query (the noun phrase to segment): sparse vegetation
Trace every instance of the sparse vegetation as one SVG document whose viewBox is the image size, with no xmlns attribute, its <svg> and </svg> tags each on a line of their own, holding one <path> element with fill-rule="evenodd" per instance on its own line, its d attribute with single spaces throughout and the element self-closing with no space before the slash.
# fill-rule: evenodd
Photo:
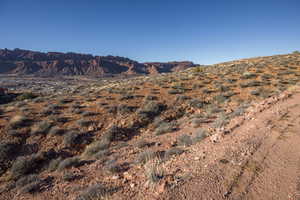
<svg viewBox="0 0 300 200">
<path fill-rule="evenodd" d="M 50 129 L 52 125 L 52 124 L 46 121 L 41 121 L 43 122 L 40 122 L 34 125 L 31 130 L 31 134 L 34 135 L 42 134 L 46 135 Z"/>
<path fill-rule="evenodd" d="M 88 187 L 75 199 L 78 200 L 94 200 L 99 199 L 99 200 L 104 198 L 108 196 L 108 195 L 112 193 L 112 190 L 107 188 L 100 184 L 96 184 Z"/>
<path fill-rule="evenodd" d="M 175 125 L 174 123 L 166 122 L 161 122 L 157 128 L 155 130 L 155 135 L 160 135 L 170 132 L 174 132 L 172 131 L 176 130 Z"/>
<path fill-rule="evenodd" d="M 20 128 L 24 127 L 29 126 L 30 119 L 24 116 L 20 115 L 15 115 L 17 116 L 12 117 L 10 121 L 9 122 L 9 126 L 14 129 Z"/>
<path fill-rule="evenodd" d="M 68 168 L 75 167 L 79 166 L 80 165 L 80 161 L 79 157 L 69 157 L 71 158 L 66 158 L 66 159 L 61 161 L 58 166 L 57 169 L 58 171 L 62 171 Z"/>
<path fill-rule="evenodd" d="M 12 178 L 17 179 L 25 175 L 36 173 L 39 168 L 40 168 L 41 164 L 44 160 L 40 155 L 34 154 L 30 156 L 25 156 L 19 157 L 15 160 L 11 168 Z"/>
</svg>

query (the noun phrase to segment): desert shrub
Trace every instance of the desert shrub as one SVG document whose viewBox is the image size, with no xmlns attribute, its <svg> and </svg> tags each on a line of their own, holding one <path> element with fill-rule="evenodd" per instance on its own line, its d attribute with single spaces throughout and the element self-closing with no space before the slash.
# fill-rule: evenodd
<svg viewBox="0 0 300 200">
<path fill-rule="evenodd" d="M 164 110 L 166 106 L 164 104 L 152 101 L 149 101 L 143 106 L 139 109 L 137 113 L 139 117 L 143 120 L 148 120 L 152 118 L 153 118 L 158 115 Z"/>
<path fill-rule="evenodd" d="M 192 145 L 192 140 L 191 136 L 184 134 L 180 136 L 177 138 L 177 144 L 181 146 L 187 146 L 185 147 Z"/>
<path fill-rule="evenodd" d="M 254 73 L 248 72 L 246 72 L 239 78 L 244 79 L 248 79 L 257 77 L 258 76 Z"/>
<path fill-rule="evenodd" d="M 193 90 L 198 89 L 204 87 L 204 85 L 202 84 L 196 83 L 198 84 L 193 84 L 192 87 L 192 89 L 195 89 Z"/>
<path fill-rule="evenodd" d="M 117 112 L 121 114 L 127 114 L 135 111 L 136 107 L 126 105 L 122 104 L 124 105 L 119 105 L 117 108 Z"/>
<path fill-rule="evenodd" d="M 46 121 L 41 121 L 43 122 L 40 122 L 34 125 L 31 130 L 31 134 L 34 135 L 42 134 L 46 135 L 50 129 L 52 125 L 52 124 Z"/>
<path fill-rule="evenodd" d="M 53 127 L 49 130 L 49 134 L 52 135 L 62 135 L 67 131 L 65 129 L 61 128 L 57 127 L 59 126 L 55 126 Z"/>
<path fill-rule="evenodd" d="M 252 95 L 259 96 L 260 95 L 260 91 L 258 90 L 253 90 L 249 93 Z"/>
<path fill-rule="evenodd" d="M 225 92 L 229 91 L 230 88 L 228 86 L 220 85 L 216 88 L 218 88 L 220 92 Z"/>
<path fill-rule="evenodd" d="M 176 129 L 174 123 L 166 122 L 162 122 L 155 130 L 155 134 L 157 135 L 161 135 L 166 133 L 174 131 Z"/>
<path fill-rule="evenodd" d="M 37 95 L 30 92 L 25 92 L 27 93 L 24 93 L 18 96 L 17 99 L 18 100 L 20 101 L 28 99 L 33 99 L 37 97 Z"/>
<path fill-rule="evenodd" d="M 223 102 L 227 101 L 228 98 L 223 95 L 219 94 L 221 95 L 214 96 L 213 100 L 214 98 L 214 102 L 215 100 L 218 104 L 225 103 Z"/>
<path fill-rule="evenodd" d="M 193 99 L 188 102 L 191 107 L 196 108 L 204 108 L 202 107 L 206 104 L 205 103 L 204 101 L 201 101 L 197 99 Z"/>
<path fill-rule="evenodd" d="M 145 97 L 145 101 L 153 101 L 158 100 L 158 97 L 157 96 L 153 96 L 149 95 Z"/>
<path fill-rule="evenodd" d="M 103 160 L 111 153 L 107 150 L 109 149 L 104 149 L 106 150 L 101 150 L 94 154 L 93 157 L 98 160 Z"/>
<path fill-rule="evenodd" d="M 35 174 L 29 174 L 31 175 L 27 175 L 23 177 L 16 181 L 16 185 L 19 189 L 20 188 L 33 182 L 39 181 L 40 180 L 38 176 Z"/>
<path fill-rule="evenodd" d="M 155 159 L 153 158 L 157 157 L 157 153 L 151 150 L 146 150 L 138 154 L 138 156 L 136 160 L 137 163 L 141 163 L 143 164 L 149 161 L 150 160 Z"/>
<path fill-rule="evenodd" d="M 128 94 L 123 95 L 119 100 L 121 101 L 126 100 L 134 99 L 134 95 Z"/>
<path fill-rule="evenodd" d="M 76 179 L 80 177 L 76 174 L 72 172 L 64 172 L 62 176 L 62 178 L 65 182 L 66 181 L 70 182 L 75 180 Z"/>
<path fill-rule="evenodd" d="M 158 114 L 162 111 L 165 106 L 165 105 L 162 104 L 157 102 L 151 101 L 148 102 L 143 106 L 142 110 L 143 112 L 152 113 L 153 115 L 157 115 Z"/>
<path fill-rule="evenodd" d="M 21 135 L 19 131 L 18 130 L 10 129 L 11 130 L 7 130 L 7 135 L 14 136 L 12 137 L 17 137 Z"/>
<path fill-rule="evenodd" d="M 93 121 L 86 119 L 82 119 L 84 118 L 77 120 L 76 122 L 78 126 L 83 127 L 87 127 L 91 125 L 92 123 L 93 125 Z"/>
<path fill-rule="evenodd" d="M 115 125 L 114 125 L 108 129 L 104 134 L 102 138 L 104 140 L 109 141 L 113 141 L 117 139 L 119 134 L 121 133 L 121 128 Z"/>
<path fill-rule="evenodd" d="M 20 193 L 30 193 L 32 194 L 40 191 L 42 186 L 43 181 L 39 179 L 37 180 L 32 182 L 24 186 L 20 189 Z"/>
<path fill-rule="evenodd" d="M 12 160 L 10 159 L 14 157 L 13 156 L 18 150 L 20 145 L 16 143 L 10 142 L 1 142 L 0 145 L 0 164 L 1 162 L 3 163 L 8 160 Z M 1 167 L 1 163 L 0 165 Z"/>
<path fill-rule="evenodd" d="M 223 93 L 223 95 L 225 98 L 229 98 L 237 94 L 237 93 L 230 91 L 229 92 Z"/>
<path fill-rule="evenodd" d="M 17 179 L 21 177 L 22 176 L 35 173 L 39 168 L 41 164 L 44 160 L 40 155 L 34 154 L 30 156 L 25 156 L 19 157 L 15 160 L 11 168 L 12 178 Z"/>
<path fill-rule="evenodd" d="M 67 132 L 64 136 L 64 140 L 63 140 L 65 145 L 68 146 L 73 146 L 77 144 L 78 144 L 79 133 L 75 131 L 71 131 Z"/>
<path fill-rule="evenodd" d="M 63 123 L 65 123 L 69 121 L 69 118 L 64 116 L 55 116 L 51 118 L 54 122 Z"/>
<path fill-rule="evenodd" d="M 185 90 L 183 89 L 172 89 L 167 92 L 170 94 L 181 94 L 185 93 Z"/>
<path fill-rule="evenodd" d="M 156 183 L 164 177 L 164 172 L 162 168 L 159 164 L 158 162 L 151 162 L 153 163 L 148 163 L 144 166 L 145 170 L 145 174 L 149 182 L 153 184 Z"/>
<path fill-rule="evenodd" d="M 179 148 L 173 147 L 175 148 L 171 148 L 166 151 L 164 155 L 164 159 L 166 159 L 166 160 L 175 155 L 179 155 L 183 153 L 184 151 L 184 150 Z"/>
<path fill-rule="evenodd" d="M 77 200 L 95 200 L 99 199 L 99 200 L 108 196 L 112 191 L 112 190 L 105 187 L 100 184 L 98 184 L 90 186 L 83 191 L 76 199 Z"/>
<path fill-rule="evenodd" d="M 35 103 L 40 103 L 45 102 L 45 99 L 42 97 L 38 97 L 36 98 L 35 98 L 31 101 Z"/>
<path fill-rule="evenodd" d="M 206 89 L 208 88 L 204 89 L 201 91 L 205 94 L 210 94 L 216 92 L 214 90 L 210 89 Z"/>
<path fill-rule="evenodd" d="M 70 99 L 60 99 L 59 102 L 59 104 L 65 104 L 70 103 L 74 100 Z"/>
<path fill-rule="evenodd" d="M 210 115 L 221 112 L 224 110 L 220 108 L 216 105 L 214 104 L 210 104 L 206 106 L 205 109 L 206 113 L 209 115 Z"/>
<path fill-rule="evenodd" d="M 80 161 L 79 157 L 69 157 L 71 158 L 66 158 L 66 159 L 61 161 L 58 166 L 57 169 L 58 171 L 62 171 L 68 168 L 75 167 L 79 166 L 80 165 Z"/>
<path fill-rule="evenodd" d="M 194 137 L 192 140 L 193 140 L 193 143 L 199 142 L 206 138 L 208 135 L 207 131 L 205 129 L 199 128 L 200 129 L 196 130 Z"/>
<path fill-rule="evenodd" d="M 220 128 L 225 126 L 226 124 L 227 126 L 228 121 L 228 117 L 225 115 L 227 114 L 221 113 L 217 119 L 216 119 L 212 125 L 213 128 Z"/>
<path fill-rule="evenodd" d="M 80 114 L 84 117 L 87 117 L 96 115 L 96 113 L 95 112 L 85 111 Z"/>
<path fill-rule="evenodd" d="M 50 105 L 46 108 L 53 111 L 58 110 L 63 108 L 61 105 L 57 104 L 52 104 Z"/>
<path fill-rule="evenodd" d="M 234 83 L 238 80 L 237 79 L 229 78 L 225 80 L 229 83 Z"/>
<path fill-rule="evenodd" d="M 136 145 L 138 148 L 142 148 L 147 147 L 150 145 L 149 142 L 148 142 L 145 140 L 139 140 Z"/>
<path fill-rule="evenodd" d="M 30 125 L 30 119 L 24 116 L 20 115 L 15 115 L 17 116 L 12 117 L 9 122 L 8 125 L 9 123 L 9 127 L 15 129 L 25 127 L 29 125 Z"/>
<path fill-rule="evenodd" d="M 273 78 L 274 76 L 270 74 L 262 74 L 261 77 L 263 80 L 267 80 Z"/>
<path fill-rule="evenodd" d="M 176 98 L 177 103 L 178 102 L 182 102 L 190 99 L 192 98 L 187 96 L 182 95 L 178 95 Z"/>
<path fill-rule="evenodd" d="M 109 172 L 113 174 L 118 173 L 122 171 L 122 166 L 117 163 L 116 162 L 115 160 L 111 160 L 107 162 L 106 161 L 105 168 L 108 172 Z"/>
<path fill-rule="evenodd" d="M 203 122 L 203 119 L 199 118 L 201 119 L 197 118 L 195 118 L 191 120 L 191 123 L 192 127 L 197 128 L 195 127 L 199 127 Z"/>
<path fill-rule="evenodd" d="M 255 81 L 251 81 L 246 83 L 242 83 L 241 82 L 240 87 L 244 88 L 249 87 L 255 87 L 263 85 L 262 84 L 262 82 L 254 80 Z"/>
<path fill-rule="evenodd" d="M 107 140 L 98 140 L 100 141 L 96 141 L 92 143 L 85 148 L 85 150 L 82 155 L 84 156 L 82 157 L 90 157 L 96 154 L 100 151 L 105 150 L 109 148 L 110 142 Z"/>
<path fill-rule="evenodd" d="M 57 170 L 57 169 L 59 165 L 62 161 L 63 160 L 60 156 L 59 158 L 51 160 L 48 166 L 48 170 L 51 172 Z"/>
</svg>

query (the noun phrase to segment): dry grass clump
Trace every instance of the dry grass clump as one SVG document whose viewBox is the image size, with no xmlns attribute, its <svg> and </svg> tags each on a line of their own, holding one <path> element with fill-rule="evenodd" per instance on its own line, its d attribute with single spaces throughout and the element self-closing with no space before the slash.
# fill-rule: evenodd
<svg viewBox="0 0 300 200">
<path fill-rule="evenodd" d="M 221 113 L 218 117 L 214 122 L 212 125 L 213 128 L 220 128 L 226 126 L 229 121 L 228 122 L 228 117 L 225 113 Z"/>
<path fill-rule="evenodd" d="M 154 184 L 160 181 L 164 176 L 164 171 L 161 165 L 161 161 L 158 159 L 147 163 L 144 165 L 145 173 L 146 177 L 150 184 Z"/>
<path fill-rule="evenodd" d="M 79 143 L 79 133 L 75 131 L 71 131 L 67 132 L 65 135 L 64 133 L 64 137 L 63 141 L 65 145 L 66 146 L 71 147 Z"/>
<path fill-rule="evenodd" d="M 208 134 L 206 130 L 201 128 L 200 128 L 196 130 L 195 133 L 193 140 L 193 143 L 199 142 L 206 138 L 207 136 L 208 138 Z"/>
<path fill-rule="evenodd" d="M 37 95 L 30 92 L 26 92 L 28 93 L 24 93 L 20 95 L 16 98 L 18 101 L 22 101 L 28 99 L 33 99 L 37 97 Z"/>
<path fill-rule="evenodd" d="M 180 146 L 184 146 L 186 147 L 192 145 L 193 143 L 191 136 L 186 134 L 184 134 L 180 136 L 177 138 L 177 144 Z"/>
<path fill-rule="evenodd" d="M 59 165 L 63 160 L 63 158 L 59 157 L 59 158 L 51 160 L 48 166 L 48 170 L 51 172 L 57 170 L 57 169 Z"/>
<path fill-rule="evenodd" d="M 25 127 L 30 125 L 30 119 L 22 115 L 17 115 L 13 117 L 12 117 L 9 122 L 8 124 L 10 128 L 14 129 L 21 128 Z"/>
<path fill-rule="evenodd" d="M 52 125 L 52 124 L 46 121 L 41 121 L 43 122 L 40 122 L 34 125 L 31 130 L 31 135 L 36 135 L 41 134 L 45 135 L 48 134 L 49 131 Z"/>
<path fill-rule="evenodd" d="M 66 130 L 57 126 L 53 126 L 49 131 L 49 134 L 52 135 L 63 135 L 66 131 Z"/>
<path fill-rule="evenodd" d="M 62 171 L 68 168 L 75 167 L 79 166 L 81 163 L 79 157 L 71 157 L 69 158 L 64 159 L 66 160 L 61 161 L 57 167 L 58 172 L 59 171 Z"/>
<path fill-rule="evenodd" d="M 146 104 L 139 109 L 137 113 L 139 117 L 140 117 L 145 120 L 149 120 L 160 114 L 165 108 L 166 106 L 164 104 L 153 101 L 148 101 L 150 102 L 146 102 Z"/>
<path fill-rule="evenodd" d="M 155 135 L 161 135 L 167 133 L 172 132 L 176 130 L 176 123 L 174 122 L 163 122 L 165 121 L 161 122 L 157 128 L 155 130 Z"/>
<path fill-rule="evenodd" d="M 76 122 L 78 126 L 83 127 L 87 127 L 93 124 L 93 121 L 88 119 L 82 119 L 84 118 L 77 120 Z"/>
<path fill-rule="evenodd" d="M 113 190 L 103 186 L 104 185 L 99 184 L 95 184 L 95 185 L 90 186 L 85 189 L 76 199 L 77 200 L 100 200 L 105 198 L 110 195 L 113 191 Z"/>
<path fill-rule="evenodd" d="M 42 190 L 43 185 L 45 185 L 45 181 L 41 179 L 35 174 L 30 174 L 32 175 L 28 175 L 21 178 L 16 182 L 16 187 L 19 189 L 20 193 L 30 193 L 32 194 L 38 192 Z"/>
<path fill-rule="evenodd" d="M 72 172 L 64 172 L 62 176 L 62 178 L 65 182 L 66 181 L 70 182 L 75 180 L 79 178 L 79 177 L 81 177 L 76 174 Z"/>
<path fill-rule="evenodd" d="M 138 154 L 138 156 L 136 160 L 137 163 L 141 163 L 143 164 L 149 161 L 150 160 L 151 160 L 158 156 L 159 155 L 155 152 L 151 150 L 146 150 Z"/>
<path fill-rule="evenodd" d="M 86 147 L 84 152 L 82 153 L 82 157 L 87 158 L 93 157 L 95 155 L 101 151 L 106 150 L 109 148 L 110 142 L 106 140 L 98 140 L 100 141 L 96 141 L 92 143 Z"/>
<path fill-rule="evenodd" d="M 143 148 L 151 146 L 150 145 L 150 143 L 148 141 L 144 140 L 139 140 L 136 144 L 136 146 L 139 148 Z"/>
<path fill-rule="evenodd" d="M 32 154 L 34 155 L 18 157 L 14 162 L 11 168 L 11 174 L 13 179 L 18 179 L 23 176 L 26 175 L 36 173 L 39 168 L 40 168 L 42 163 L 44 160 L 44 158 L 40 155 L 36 154 Z"/>
<path fill-rule="evenodd" d="M 184 151 L 185 150 L 175 147 L 169 149 L 165 152 L 164 157 L 164 159 L 167 160 L 173 156 L 175 155 L 179 155 L 183 153 Z"/>
</svg>

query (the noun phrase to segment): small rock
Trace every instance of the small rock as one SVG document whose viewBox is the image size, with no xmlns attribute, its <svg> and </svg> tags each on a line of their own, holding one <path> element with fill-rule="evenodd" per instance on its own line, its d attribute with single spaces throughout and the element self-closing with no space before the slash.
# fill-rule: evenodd
<svg viewBox="0 0 300 200">
<path fill-rule="evenodd" d="M 117 175 L 115 175 L 111 177 L 113 178 L 111 179 L 115 179 L 114 180 L 121 178 Z"/>
<path fill-rule="evenodd" d="M 132 182 L 130 185 L 131 188 L 134 188 L 135 186 L 134 182 L 133 184 Z"/>
</svg>

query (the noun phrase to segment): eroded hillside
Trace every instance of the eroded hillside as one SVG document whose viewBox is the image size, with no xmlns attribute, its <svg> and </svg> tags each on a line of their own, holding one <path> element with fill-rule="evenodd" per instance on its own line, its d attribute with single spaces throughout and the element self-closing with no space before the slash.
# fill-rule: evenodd
<svg viewBox="0 0 300 200">
<path fill-rule="evenodd" d="M 100 80 L 82 84 L 78 81 L 71 89 L 63 92 L 39 93 L 22 93 L 11 103 L 1 105 L 0 130 L 1 142 L 0 146 L 1 162 L 0 171 L 1 199 L 75 199 L 176 199 L 186 186 L 192 190 L 189 184 L 196 183 L 202 186 L 211 179 L 215 180 L 221 178 L 216 184 L 206 185 L 211 189 L 217 185 L 220 192 L 215 194 L 225 197 L 240 197 L 234 181 L 239 173 L 232 172 L 232 179 L 226 178 L 226 184 L 222 182 L 223 164 L 213 168 L 222 172 L 214 174 L 204 171 L 207 176 L 203 183 L 196 177 L 198 167 L 208 169 L 211 160 L 218 159 L 224 164 L 224 169 L 230 169 L 231 158 L 214 155 L 214 144 L 231 135 L 231 129 L 227 128 L 233 120 L 245 115 L 256 104 L 274 96 L 278 96 L 289 88 L 294 86 L 300 81 L 300 53 L 247 59 L 203 67 L 191 68 L 181 72 L 108 81 Z M 198 196 L 191 192 L 187 199 L 204 198 L 206 196 Z M 250 155 L 257 144 L 249 140 Z M 207 189 L 203 194 L 209 197 L 214 190 Z M 221 144 L 216 150 L 223 152 L 227 149 Z M 227 145 L 234 146 L 234 142 L 228 142 Z M 234 162 L 239 162 L 239 155 Z M 237 145 L 237 149 L 244 145 Z"/>
</svg>

